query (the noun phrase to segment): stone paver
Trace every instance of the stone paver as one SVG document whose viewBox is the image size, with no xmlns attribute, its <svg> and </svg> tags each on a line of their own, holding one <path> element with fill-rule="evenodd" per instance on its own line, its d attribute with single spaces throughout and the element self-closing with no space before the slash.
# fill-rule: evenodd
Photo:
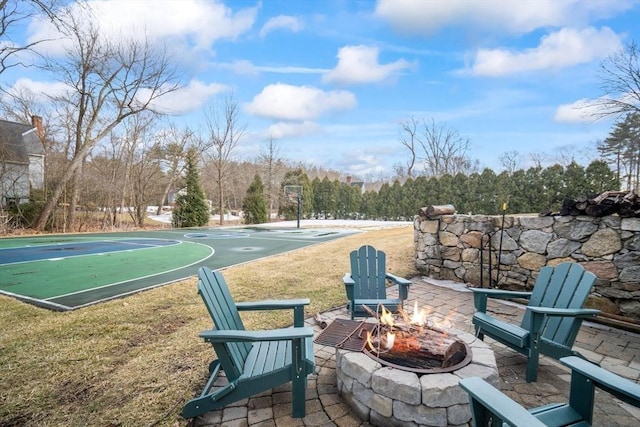
<svg viewBox="0 0 640 427">
<path fill-rule="evenodd" d="M 302 419 L 291 418 L 291 395 L 284 386 L 212 412 L 193 420 L 192 427 L 219 426 L 236 426 L 259 427 L 265 426 L 288 427 L 308 426 L 369 427 L 369 423 L 358 418 L 355 412 L 339 395 L 336 387 L 335 348 L 315 344 L 317 374 L 309 377 L 307 395 L 307 416 Z M 558 402 L 565 402 L 568 398 L 570 370 L 555 360 L 541 356 L 537 383 L 527 383 L 524 377 L 526 361 L 524 357 L 486 337 L 495 354 L 500 377 L 499 387 L 509 396 L 527 408 Z M 573 347 L 590 360 L 596 362 L 620 375 L 635 381 L 640 381 L 640 335 L 592 323 L 584 323 Z M 471 293 L 460 284 L 417 277 L 413 281 L 406 307 L 411 310 L 416 299 L 420 307 L 432 307 L 434 316 L 451 323 L 454 328 L 473 334 L 471 316 L 474 311 Z M 624 427 L 640 425 L 640 409 L 629 406 L 613 398 L 606 393 L 597 391 L 595 402 L 593 426 Z M 524 309 L 516 304 L 491 301 L 488 308 L 493 315 L 515 323 L 519 322 Z M 349 318 L 343 307 L 323 314 L 329 321 L 338 317 Z M 311 318 L 306 321 L 319 334 L 322 330 Z"/>
</svg>

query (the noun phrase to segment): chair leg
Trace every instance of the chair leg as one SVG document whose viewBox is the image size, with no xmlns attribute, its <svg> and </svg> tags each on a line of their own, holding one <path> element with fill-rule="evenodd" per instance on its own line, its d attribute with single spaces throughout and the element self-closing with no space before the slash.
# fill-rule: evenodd
<svg viewBox="0 0 640 427">
<path fill-rule="evenodd" d="M 588 378 L 577 371 L 573 370 L 572 369 L 569 399 L 569 406 L 577 412 L 582 418 L 591 425 L 592 421 L 594 403 L 595 383 Z"/>
<path fill-rule="evenodd" d="M 529 354 L 527 358 L 526 371 L 526 382 L 536 382 L 539 362 L 539 349 L 537 340 L 532 340 L 531 344 L 531 348 L 529 350 Z"/>
<path fill-rule="evenodd" d="M 294 377 L 292 381 L 292 418 L 301 418 L 305 417 L 306 413 L 306 375 L 302 374 L 298 377 Z"/>
</svg>

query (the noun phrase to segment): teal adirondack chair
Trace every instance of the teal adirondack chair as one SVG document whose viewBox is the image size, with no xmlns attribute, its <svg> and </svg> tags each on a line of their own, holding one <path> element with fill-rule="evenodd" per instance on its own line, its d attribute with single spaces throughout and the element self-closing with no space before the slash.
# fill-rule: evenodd
<svg viewBox="0 0 640 427">
<path fill-rule="evenodd" d="M 292 417 L 297 418 L 305 417 L 306 385 L 307 375 L 314 373 L 313 332 L 312 327 L 304 327 L 304 306 L 310 303 L 309 299 L 281 300 L 272 300 L 253 302 L 234 303 L 223 275 L 219 272 L 203 267 L 198 270 L 198 291 L 204 302 L 214 323 L 214 328 L 200 333 L 200 337 L 212 344 L 218 359 L 213 361 L 209 366 L 210 377 L 200 395 L 190 401 L 184 406 L 182 414 L 185 418 L 192 418 L 286 383 L 292 382 Z M 238 311 L 247 310 L 273 310 L 276 309 L 292 309 L 294 327 L 269 330 L 246 331 Z M 219 388 L 217 382 L 221 369 L 226 374 L 227 384 Z"/>
<path fill-rule="evenodd" d="M 460 385 L 469 395 L 473 427 L 498 426 L 523 426 L 530 427 L 545 426 L 550 427 L 569 426 L 591 426 L 593 421 L 594 396 L 596 387 L 633 406 L 640 407 L 640 384 L 621 377 L 578 357 L 570 356 L 560 359 L 561 363 L 572 369 L 569 399 L 568 403 L 555 403 L 532 409 L 528 411 L 503 393 L 479 377 L 469 377 L 459 381 Z"/>
<path fill-rule="evenodd" d="M 481 340 L 486 335 L 519 352 L 527 357 L 526 378 L 527 382 L 536 382 L 539 356 L 543 354 L 556 359 L 572 355 L 579 355 L 572 348 L 583 319 L 597 315 L 599 310 L 582 308 L 596 279 L 595 275 L 585 271 L 583 267 L 576 263 L 563 263 L 553 267 L 543 267 L 539 273 L 532 292 L 518 292 L 489 289 L 472 288 L 476 312 L 473 317 L 476 334 Z M 488 297 L 501 299 L 518 298 L 528 298 L 529 302 L 520 325 L 514 325 L 495 318 L 486 313 Z"/>
<path fill-rule="evenodd" d="M 368 312 L 362 308 L 362 304 L 376 312 L 380 303 L 388 310 L 395 312 L 407 297 L 411 281 L 386 272 L 386 253 L 369 245 L 365 245 L 350 253 L 350 262 L 351 272 L 344 275 L 343 279 L 348 300 L 348 308 L 352 319 L 358 316 L 369 316 Z M 398 286 L 399 298 L 387 298 L 387 280 Z"/>
</svg>

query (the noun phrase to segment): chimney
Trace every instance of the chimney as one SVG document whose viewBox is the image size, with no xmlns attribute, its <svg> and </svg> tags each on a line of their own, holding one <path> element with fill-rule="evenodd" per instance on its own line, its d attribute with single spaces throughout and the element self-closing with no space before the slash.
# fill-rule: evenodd
<svg viewBox="0 0 640 427">
<path fill-rule="evenodd" d="M 38 136 L 42 142 L 44 139 L 44 133 L 42 121 L 42 117 L 34 115 L 32 117 L 32 126 L 36 128 Z"/>
<path fill-rule="evenodd" d="M 351 176 L 347 176 L 346 178 L 346 182 L 347 184 L 351 184 L 352 178 Z"/>
</svg>

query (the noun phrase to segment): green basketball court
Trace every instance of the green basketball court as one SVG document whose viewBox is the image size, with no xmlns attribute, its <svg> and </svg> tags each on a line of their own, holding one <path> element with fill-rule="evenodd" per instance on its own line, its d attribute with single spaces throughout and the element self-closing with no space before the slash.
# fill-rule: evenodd
<svg viewBox="0 0 640 427">
<path fill-rule="evenodd" d="M 172 229 L 158 231 L 36 236 L 0 239 L 0 293 L 44 307 L 56 310 L 70 310 L 181 280 L 195 275 L 200 265 L 218 269 L 328 241 L 358 232 L 345 229 L 274 229 L 257 227 L 225 228 Z"/>
</svg>

